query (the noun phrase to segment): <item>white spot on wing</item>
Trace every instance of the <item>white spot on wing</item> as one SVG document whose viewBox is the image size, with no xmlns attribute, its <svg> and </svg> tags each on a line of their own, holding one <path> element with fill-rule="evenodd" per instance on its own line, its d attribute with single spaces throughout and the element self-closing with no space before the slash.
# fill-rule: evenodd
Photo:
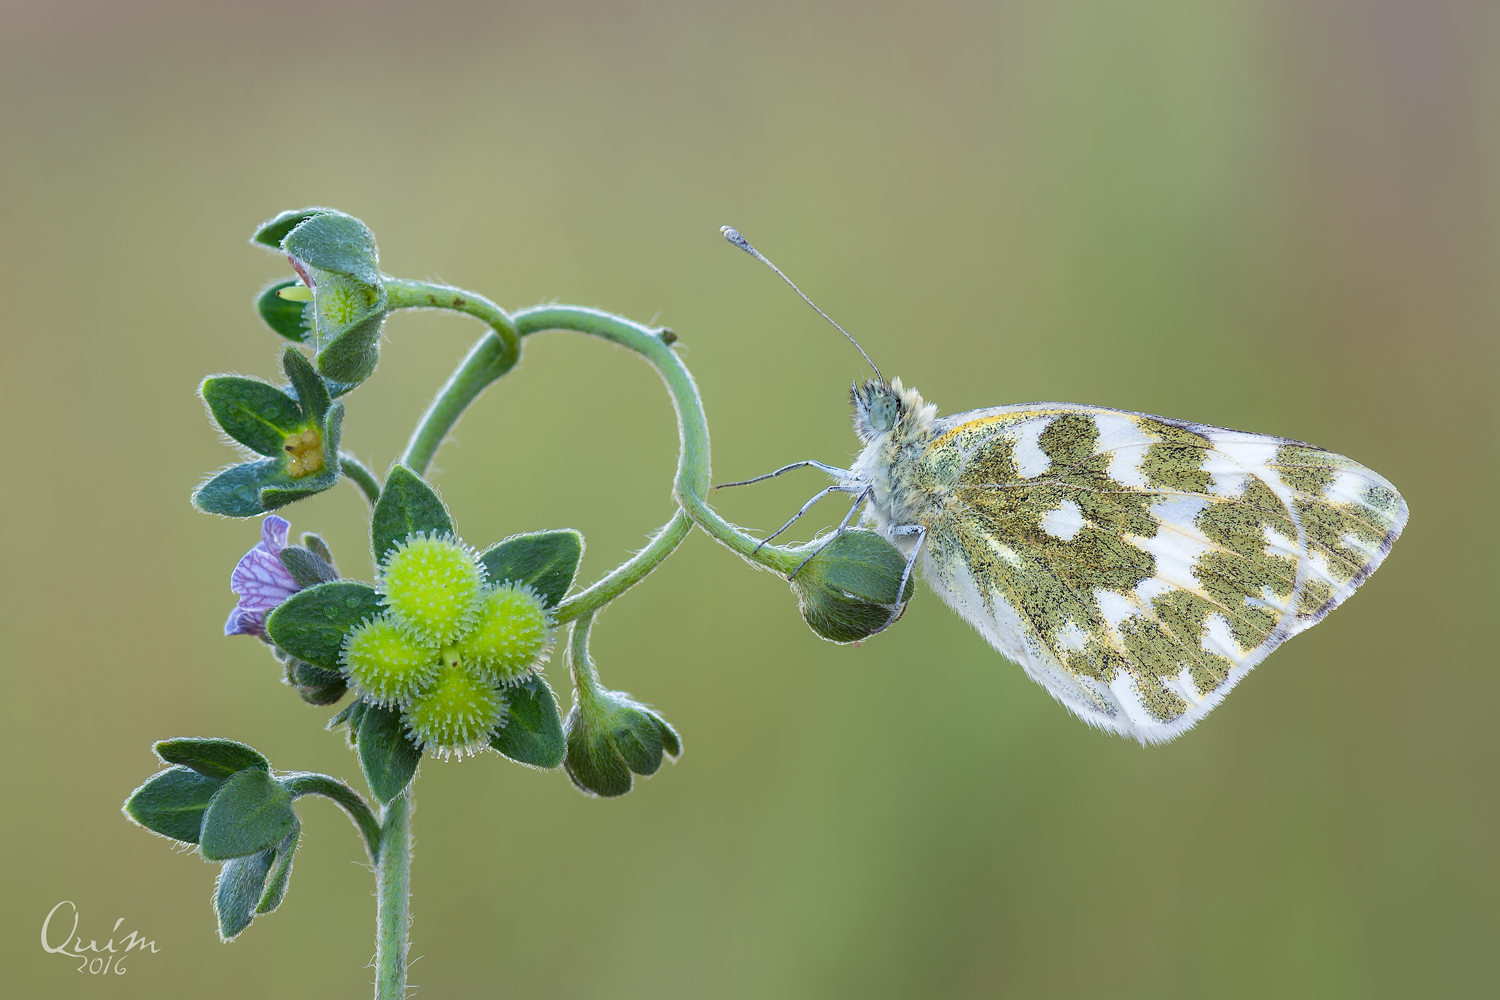
<svg viewBox="0 0 1500 1000">
<path fill-rule="evenodd" d="M 1123 536 L 1127 542 L 1153 556 L 1154 562 L 1154 576 L 1173 585 L 1196 593 L 1201 592 L 1201 587 L 1193 571 L 1198 558 L 1215 547 L 1195 524 L 1195 518 L 1211 501 L 1199 496 L 1183 495 L 1168 497 L 1153 504 L 1150 512 L 1160 527 L 1156 535 L 1149 538 L 1132 535 Z"/>
<path fill-rule="evenodd" d="M 1128 416 L 1105 413 L 1094 414 L 1094 420 L 1099 432 L 1097 452 L 1111 456 L 1106 475 L 1127 487 L 1148 488 L 1149 484 L 1141 468 L 1143 458 L 1154 439 L 1142 431 L 1136 419 Z"/>
<path fill-rule="evenodd" d="M 1054 638 L 1055 645 L 1061 650 L 1065 652 L 1081 651 L 1086 647 L 1089 637 L 1088 633 L 1070 619 L 1064 627 L 1057 632 Z"/>
<path fill-rule="evenodd" d="M 1116 646 L 1120 649 L 1124 649 L 1124 640 L 1119 631 L 1119 625 L 1128 618 L 1141 615 L 1143 609 L 1129 596 L 1102 589 L 1095 589 L 1094 595 L 1101 614 Z"/>
<path fill-rule="evenodd" d="M 1341 471 L 1323 492 L 1323 498 L 1332 503 L 1347 503 L 1367 508 L 1371 505 L 1363 497 L 1371 482 L 1369 477 L 1353 470 Z"/>
<path fill-rule="evenodd" d="M 1146 709 L 1137 691 L 1134 677 L 1127 671 L 1120 671 L 1108 686 L 1132 723 L 1138 726 L 1149 726 L 1159 724 Z"/>
<path fill-rule="evenodd" d="M 992 536 L 985 536 L 991 549 L 1002 559 L 1014 567 L 1019 567 L 1023 564 L 1020 556 L 1011 548 Z"/>
<path fill-rule="evenodd" d="M 1204 633 L 1200 645 L 1208 652 L 1222 656 L 1237 665 L 1245 658 L 1234 638 L 1228 620 L 1221 614 L 1215 613 L 1206 617 Z"/>
<path fill-rule="evenodd" d="M 1081 509 L 1075 500 L 1064 498 L 1057 509 L 1049 511 L 1040 518 L 1040 526 L 1045 532 L 1062 541 L 1071 541 L 1083 527 L 1085 523 Z"/>
<path fill-rule="evenodd" d="M 1039 446 L 1039 437 L 1050 423 L 1050 418 L 1038 418 L 1025 421 L 1011 431 L 1009 435 L 1013 445 L 1014 460 L 1018 474 L 1023 478 L 1034 478 L 1048 471 L 1051 465 L 1051 460 Z"/>
<path fill-rule="evenodd" d="M 1163 683 L 1166 688 L 1185 700 L 1189 706 L 1195 706 L 1203 700 L 1203 696 L 1199 694 L 1189 668 L 1184 666 L 1181 671 L 1176 677 L 1165 679 Z"/>
</svg>

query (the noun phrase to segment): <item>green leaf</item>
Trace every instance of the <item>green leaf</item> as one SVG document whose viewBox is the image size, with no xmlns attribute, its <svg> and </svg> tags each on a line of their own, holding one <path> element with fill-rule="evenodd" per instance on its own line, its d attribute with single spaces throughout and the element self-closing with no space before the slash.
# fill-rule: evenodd
<svg viewBox="0 0 1500 1000">
<path fill-rule="evenodd" d="M 315 705 L 329 705 L 337 702 L 347 693 L 348 684 L 340 673 L 317 667 L 291 657 L 286 664 L 286 679 L 288 684 L 294 688 L 305 702 Z"/>
<path fill-rule="evenodd" d="M 283 289 L 301 284 L 297 279 L 287 279 L 269 285 L 258 294 L 256 301 L 256 310 L 260 317 L 271 330 L 287 339 L 300 343 L 308 341 L 311 330 L 308 302 L 283 299 L 278 293 Z"/>
<path fill-rule="evenodd" d="M 298 659 L 327 670 L 338 670 L 345 636 L 353 627 L 382 612 L 381 598 L 373 588 L 361 582 L 341 580 L 312 587 L 299 591 L 271 612 L 266 621 L 267 633 L 275 644 Z"/>
<path fill-rule="evenodd" d="M 324 728 L 331 731 L 342 725 L 347 725 L 347 737 L 350 748 L 357 747 L 358 730 L 364 713 L 368 707 L 367 702 L 357 699 L 330 719 Z"/>
<path fill-rule="evenodd" d="M 282 456 L 285 438 L 306 426 L 306 419 L 298 402 L 281 390 L 261 380 L 227 375 L 206 378 L 200 387 L 200 394 L 224 433 L 251 450 L 266 456 Z"/>
<path fill-rule="evenodd" d="M 260 501 L 261 490 L 268 484 L 277 480 L 292 482 L 282 471 L 282 459 L 269 458 L 238 464 L 224 469 L 199 486 L 190 499 L 198 509 L 208 513 L 240 518 L 257 516 L 266 512 Z"/>
<path fill-rule="evenodd" d="M 282 241 L 292 230 L 314 216 L 331 210 L 318 207 L 312 207 L 299 210 L 286 211 L 261 224 L 251 238 L 252 242 L 278 251 L 282 249 Z"/>
<path fill-rule="evenodd" d="M 566 743 L 557 702 L 551 688 L 540 675 L 533 674 L 524 681 L 504 690 L 503 694 L 509 707 L 506 723 L 490 741 L 490 746 L 508 758 L 524 764 L 546 769 L 557 768 L 566 756 Z"/>
<path fill-rule="evenodd" d="M 283 548 L 280 555 L 280 560 L 296 581 L 300 587 L 310 587 L 321 583 L 332 582 L 339 579 L 338 573 L 328 561 L 308 547 L 290 545 Z"/>
<path fill-rule="evenodd" d="M 372 515 L 371 527 L 372 549 L 377 564 L 382 563 L 391 549 L 415 532 L 423 532 L 429 535 L 453 534 L 453 524 L 447 509 L 432 487 L 409 467 L 397 463 L 390 471 Z"/>
<path fill-rule="evenodd" d="M 302 543 L 336 570 L 336 563 L 330 548 L 324 539 L 311 532 L 302 534 Z"/>
<path fill-rule="evenodd" d="M 274 850 L 274 860 L 268 875 L 264 879 L 264 890 L 257 903 L 255 909 L 257 915 L 273 912 L 281 903 L 288 887 L 294 855 L 300 838 L 300 821 Z"/>
<path fill-rule="evenodd" d="M 374 371 L 379 361 L 379 341 L 386 313 L 381 309 L 324 341 L 316 359 L 317 371 L 332 382 L 346 384 L 351 387 L 365 381 Z"/>
<path fill-rule="evenodd" d="M 567 736 L 567 752 L 564 768 L 571 781 L 584 793 L 601 797 L 616 797 L 627 793 L 633 788 L 633 779 L 629 768 L 612 741 L 604 739 L 591 739 L 582 724 L 579 706 L 575 704 L 570 711 L 565 724 Z"/>
<path fill-rule="evenodd" d="M 253 767 L 267 773 L 271 767 L 264 756 L 249 746 L 235 741 L 218 738 L 177 738 L 157 742 L 152 748 L 164 762 L 188 767 L 207 777 L 218 779 L 226 779 L 243 770 Z"/>
<path fill-rule="evenodd" d="M 298 479 L 285 474 L 278 480 L 262 488 L 259 499 L 263 508 L 269 511 L 327 490 L 337 484 L 341 471 L 338 455 L 345 408 L 340 400 L 333 404 L 328 411 L 322 437 L 324 468 L 315 473 Z"/>
<path fill-rule="evenodd" d="M 497 584 L 504 581 L 529 585 L 536 591 L 548 609 L 556 607 L 563 599 L 573 584 L 584 549 L 584 537 L 573 529 L 563 529 L 512 536 L 492 546 L 480 556 L 490 582 Z"/>
<path fill-rule="evenodd" d="M 221 868 L 214 898 L 214 904 L 221 940 L 227 942 L 239 935 L 253 920 L 257 903 L 264 895 L 267 877 L 274 862 L 276 853 L 274 849 L 267 849 L 254 854 L 229 860 Z"/>
<path fill-rule="evenodd" d="M 297 822 L 290 793 L 267 773 L 255 767 L 240 771 L 226 780 L 210 801 L 203 817 L 200 846 L 201 853 L 208 860 L 226 860 L 256 853 L 274 845 L 287 836 Z"/>
<path fill-rule="evenodd" d="M 410 784 L 421 758 L 421 752 L 407 737 L 399 712 L 389 708 L 367 705 L 359 718 L 356 744 L 363 773 L 373 794 L 383 804 L 397 797 Z"/>
<path fill-rule="evenodd" d="M 364 223 L 352 216 L 333 210 L 316 210 L 317 214 L 310 216 L 285 233 L 280 242 L 280 249 L 300 261 L 320 269 L 348 275 L 372 286 L 378 286 L 382 283 L 378 265 L 378 252 L 374 235 Z M 268 224 L 263 230 L 276 231 Z"/>
<path fill-rule="evenodd" d="M 222 784 L 221 780 L 207 777 L 189 768 L 174 766 L 154 775 L 133 792 L 124 805 L 124 811 L 133 821 L 154 832 L 185 843 L 198 844 L 204 811 L 213 795 Z"/>
<path fill-rule="evenodd" d="M 287 346 L 282 354 L 282 367 L 308 420 L 323 426 L 331 402 L 327 387 L 310 362 L 295 347 Z"/>
</svg>

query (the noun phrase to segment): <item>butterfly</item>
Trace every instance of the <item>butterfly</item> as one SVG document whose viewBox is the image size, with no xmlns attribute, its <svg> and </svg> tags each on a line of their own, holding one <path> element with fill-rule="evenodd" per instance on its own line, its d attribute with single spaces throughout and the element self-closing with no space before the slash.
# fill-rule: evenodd
<svg viewBox="0 0 1500 1000">
<path fill-rule="evenodd" d="M 1348 458 L 1302 442 L 1104 407 L 1053 402 L 1002 406 L 945 416 L 899 379 L 878 378 L 853 387 L 854 428 L 864 447 L 849 470 L 813 462 L 865 506 L 863 521 L 893 544 L 946 604 L 1085 723 L 1150 744 L 1172 740 L 1206 716 L 1244 676 L 1286 639 L 1318 623 L 1377 570 L 1407 521 L 1407 505 L 1388 480 Z"/>
</svg>

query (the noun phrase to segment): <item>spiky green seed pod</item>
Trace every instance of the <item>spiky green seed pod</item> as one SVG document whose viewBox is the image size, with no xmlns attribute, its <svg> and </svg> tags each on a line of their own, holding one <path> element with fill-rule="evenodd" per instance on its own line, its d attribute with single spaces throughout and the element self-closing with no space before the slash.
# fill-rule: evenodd
<svg viewBox="0 0 1500 1000">
<path fill-rule="evenodd" d="M 478 753 L 504 722 L 507 710 L 505 702 L 491 684 L 461 664 L 442 665 L 436 680 L 408 704 L 403 719 L 413 740 L 425 750 L 435 750 L 442 756 Z"/>
<path fill-rule="evenodd" d="M 449 536 L 433 537 L 415 533 L 389 553 L 381 569 L 379 582 L 387 605 L 394 617 L 421 639 L 439 645 L 449 643 L 471 627 L 483 584 L 483 571 L 469 550 Z"/>
<path fill-rule="evenodd" d="M 457 647 L 462 658 L 493 684 L 506 684 L 522 678 L 537 659 L 551 639 L 551 630 L 543 603 L 528 586 L 504 585 L 489 592 L 481 598 L 474 628 L 457 642 Z"/>
<path fill-rule="evenodd" d="M 435 678 L 441 663 L 436 645 L 423 642 L 388 616 L 382 616 L 351 629 L 342 654 L 346 674 L 364 700 L 384 705 L 404 704 Z"/>
</svg>

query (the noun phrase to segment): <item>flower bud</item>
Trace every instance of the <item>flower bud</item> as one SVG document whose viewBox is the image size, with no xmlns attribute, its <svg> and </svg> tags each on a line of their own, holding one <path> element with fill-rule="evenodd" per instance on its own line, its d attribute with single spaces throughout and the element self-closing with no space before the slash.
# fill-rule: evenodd
<svg viewBox="0 0 1500 1000">
<path fill-rule="evenodd" d="M 629 792 L 633 785 L 632 773 L 649 777 L 660 768 L 664 756 L 675 761 L 681 753 L 681 741 L 675 730 L 659 715 L 620 692 L 597 689 L 576 701 L 564 723 L 567 751 L 564 767 L 573 783 L 585 793 L 603 797 L 615 797 Z"/>
<path fill-rule="evenodd" d="M 280 334 L 295 340 L 310 319 L 317 347 L 316 366 L 320 375 L 349 388 L 369 377 L 378 362 L 380 332 L 387 312 L 387 296 L 374 235 L 360 220 L 341 212 L 322 207 L 286 212 L 261 225 L 251 241 L 285 254 L 312 298 L 312 307 L 298 316 L 295 308 L 272 300 L 287 300 L 281 293 L 291 286 L 277 285 L 263 293 L 257 304 L 263 319 Z"/>
<path fill-rule="evenodd" d="M 802 616 L 816 634 L 839 644 L 859 641 L 883 629 L 891 619 L 906 561 L 897 549 L 876 532 L 865 529 L 847 529 L 830 540 L 815 539 L 809 547 L 822 546 L 790 579 L 793 592 L 797 595 Z M 902 606 L 911 599 L 913 583 L 909 577 L 901 600 Z"/>
</svg>

